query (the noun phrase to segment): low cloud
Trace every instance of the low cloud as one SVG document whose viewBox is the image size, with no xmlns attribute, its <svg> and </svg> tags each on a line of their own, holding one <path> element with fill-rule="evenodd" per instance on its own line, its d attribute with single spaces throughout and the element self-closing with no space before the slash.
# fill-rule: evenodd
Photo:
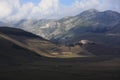
<svg viewBox="0 0 120 80">
<path fill-rule="evenodd" d="M 112 10 L 120 12 L 120 0 L 75 0 L 75 2 L 70 5 L 64 5 L 59 1 L 61 0 L 40 0 L 40 1 L 36 6 L 35 4 L 31 2 L 26 2 L 28 3 L 21 4 L 20 0 L 0 0 L 0 20 L 7 21 L 14 21 L 14 20 L 18 21 L 22 19 L 34 19 L 51 18 L 60 18 L 66 16 L 70 16 L 75 15 L 85 10 L 92 8 L 94 8 L 101 11 L 108 10 Z"/>
</svg>

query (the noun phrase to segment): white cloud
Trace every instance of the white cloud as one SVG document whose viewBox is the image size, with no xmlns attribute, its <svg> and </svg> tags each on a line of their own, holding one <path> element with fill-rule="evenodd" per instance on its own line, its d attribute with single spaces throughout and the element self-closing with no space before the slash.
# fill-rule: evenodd
<svg viewBox="0 0 120 80">
<path fill-rule="evenodd" d="M 39 18 L 52 18 L 56 17 L 56 14 L 58 17 L 60 10 L 60 4 L 59 0 L 41 0 L 41 1 L 37 6 L 33 6 L 35 7 L 33 8 L 29 17 L 30 19 L 30 17 L 34 18 L 38 18 L 39 15 Z M 54 16 L 53 17 L 53 15 L 54 15 Z"/>
<path fill-rule="evenodd" d="M 112 10 L 120 12 L 120 0 L 76 0 L 73 4 L 69 5 L 62 5 L 64 4 L 60 3 L 60 0 L 40 0 L 40 1 L 36 6 L 35 4 L 30 2 L 22 4 L 21 5 L 20 0 L 0 0 L 0 20 L 7 20 L 9 21 L 14 20 L 29 19 L 33 19 L 50 18 L 58 18 L 62 17 L 67 16 L 75 15 L 83 11 L 88 9 L 93 8 L 97 9 L 101 11 L 108 10 Z"/>
<path fill-rule="evenodd" d="M 0 20 L 5 20 L 10 16 L 16 13 L 14 12 L 20 8 L 20 4 L 19 0 L 0 0 Z"/>
<path fill-rule="evenodd" d="M 12 13 L 11 6 L 9 5 L 10 4 L 4 1 L 1 1 L 0 4 L 0 18 L 3 18 L 11 14 Z"/>
<path fill-rule="evenodd" d="M 26 3 L 28 4 L 20 5 L 21 6 L 15 9 L 14 10 L 14 14 L 13 14 L 6 18 L 6 19 L 10 21 L 11 20 L 17 20 L 18 21 L 22 19 L 26 19 L 29 15 L 31 12 L 31 11 L 33 8 L 34 7 L 32 3 Z"/>
</svg>

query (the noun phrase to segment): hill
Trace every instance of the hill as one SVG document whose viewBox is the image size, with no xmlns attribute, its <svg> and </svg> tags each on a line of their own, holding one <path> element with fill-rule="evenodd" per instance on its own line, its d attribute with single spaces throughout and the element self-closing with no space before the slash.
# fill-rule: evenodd
<svg viewBox="0 0 120 80">
<path fill-rule="evenodd" d="M 14 48 L 16 44 L 16 47 L 19 46 L 22 48 L 23 48 L 36 53 L 37 54 L 41 56 L 55 58 L 67 58 L 74 57 L 87 56 L 91 55 L 90 53 L 80 47 L 81 46 L 76 46 L 71 48 L 67 46 L 62 45 L 58 45 L 54 44 L 47 40 L 41 37 L 35 35 L 29 32 L 27 32 L 23 30 L 15 28 L 5 27 L 0 27 L 0 35 L 1 39 L 4 39 L 11 42 L 11 43 L 15 44 L 14 46 Z M 1 45 L 1 47 L 3 46 L 5 45 Z M 8 47 L 10 47 L 9 44 Z"/>
</svg>

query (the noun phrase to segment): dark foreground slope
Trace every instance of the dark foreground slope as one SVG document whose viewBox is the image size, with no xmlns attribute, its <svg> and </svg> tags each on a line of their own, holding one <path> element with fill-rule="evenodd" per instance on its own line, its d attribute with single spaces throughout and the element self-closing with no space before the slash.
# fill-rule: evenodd
<svg viewBox="0 0 120 80">
<path fill-rule="evenodd" d="M 25 63 L 37 61 L 41 59 L 41 56 L 32 51 L 29 50 L 14 43 L 8 40 L 3 38 L 3 37 L 0 36 L 0 67 L 16 65 L 23 63 L 21 64 Z"/>
<path fill-rule="evenodd" d="M 25 64 L 23 65 L 5 68 L 0 69 L 0 79 L 3 80 L 67 80 L 65 79 L 70 80 L 119 80 L 120 78 L 120 57 L 116 58 L 112 57 L 107 57 L 103 56 L 105 57 L 99 57 L 87 58 L 69 59 L 53 59 L 41 60 L 33 63 Z"/>
<path fill-rule="evenodd" d="M 24 63 L 31 62 L 35 61 L 40 60 L 41 56 L 36 54 L 36 53 L 33 52 L 19 46 L 4 39 L 1 39 L 0 37 L 0 66 L 7 66 L 8 64 L 8 66 L 12 65 L 10 66 L 19 64 Z"/>
</svg>

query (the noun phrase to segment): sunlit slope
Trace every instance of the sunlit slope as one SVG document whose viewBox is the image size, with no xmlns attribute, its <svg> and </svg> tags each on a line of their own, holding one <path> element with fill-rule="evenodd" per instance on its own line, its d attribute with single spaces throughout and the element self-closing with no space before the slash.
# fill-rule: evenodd
<svg viewBox="0 0 120 80">
<path fill-rule="evenodd" d="M 57 58 L 66 58 L 81 57 L 87 57 L 93 55 L 79 46 L 67 47 L 68 46 L 59 45 L 59 46 L 52 43 L 47 40 L 42 38 L 42 37 L 37 36 L 31 33 L 24 31 L 20 29 L 12 28 L 5 27 L 1 27 L 0 30 L 0 37 L 13 43 L 14 43 L 14 44 L 26 49 L 34 52 L 39 55 L 46 57 Z"/>
</svg>

